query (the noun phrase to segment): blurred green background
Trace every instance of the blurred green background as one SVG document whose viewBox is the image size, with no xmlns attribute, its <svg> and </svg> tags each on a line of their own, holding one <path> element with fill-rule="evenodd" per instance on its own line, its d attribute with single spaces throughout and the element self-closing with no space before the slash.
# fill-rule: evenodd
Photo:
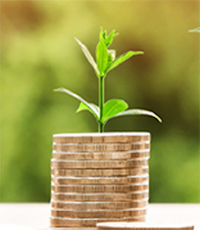
<svg viewBox="0 0 200 230">
<path fill-rule="evenodd" d="M 109 31 L 113 29 L 120 33 L 111 46 L 117 50 L 117 56 L 129 50 L 142 50 L 146 54 L 134 57 L 116 69 L 109 73 L 106 79 L 106 100 L 113 98 L 121 98 L 128 102 L 130 108 L 141 108 L 155 111 L 164 121 L 160 125 L 155 119 L 145 116 L 116 118 L 108 122 L 105 131 L 150 131 L 152 135 L 150 166 L 150 202 L 200 202 L 200 168 L 199 101 L 200 97 L 199 66 L 199 33 L 189 33 L 188 30 L 200 26 L 199 1 L 1 1 L 1 7 L 1 178 L 1 202 L 50 202 L 50 163 L 52 147 L 52 135 L 56 133 L 97 132 L 96 122 L 88 112 L 74 114 L 79 104 L 75 99 L 61 93 L 53 93 L 53 89 L 62 86 L 67 88 L 79 94 L 89 102 L 97 103 L 97 79 L 92 68 L 88 63 L 74 38 L 80 39 L 94 55 L 99 33 L 100 26 Z"/>
</svg>

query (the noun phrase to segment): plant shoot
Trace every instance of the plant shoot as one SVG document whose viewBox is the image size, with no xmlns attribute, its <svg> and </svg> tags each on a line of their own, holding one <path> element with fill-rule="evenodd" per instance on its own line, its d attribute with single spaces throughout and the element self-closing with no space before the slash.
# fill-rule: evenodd
<svg viewBox="0 0 200 230">
<path fill-rule="evenodd" d="M 83 44 L 76 38 L 75 39 L 80 46 L 86 58 L 93 68 L 95 72 L 99 82 L 98 97 L 98 101 L 99 101 L 98 105 L 93 104 L 86 101 L 83 98 L 67 89 L 63 88 L 58 88 L 53 91 L 59 92 L 63 92 L 75 98 L 81 102 L 76 112 L 87 110 L 93 114 L 97 121 L 98 125 L 98 132 L 104 132 L 104 127 L 107 122 L 111 119 L 116 117 L 130 115 L 147 115 L 151 116 L 155 118 L 161 123 L 161 119 L 153 112 L 141 109 L 128 109 L 128 104 L 124 100 L 118 99 L 112 99 L 105 102 L 105 98 L 104 91 L 105 87 L 104 82 L 105 78 L 110 71 L 133 56 L 139 55 L 144 53 L 141 51 L 129 51 L 123 54 L 116 58 L 116 51 L 110 48 L 114 38 L 118 35 L 114 30 L 109 34 L 101 28 L 100 30 L 99 41 L 96 48 L 96 62 L 90 53 L 87 47 Z"/>
</svg>

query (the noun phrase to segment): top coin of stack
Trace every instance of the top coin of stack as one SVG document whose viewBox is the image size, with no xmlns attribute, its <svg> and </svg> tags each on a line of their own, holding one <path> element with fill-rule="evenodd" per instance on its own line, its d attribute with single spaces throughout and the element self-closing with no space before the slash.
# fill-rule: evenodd
<svg viewBox="0 0 200 230">
<path fill-rule="evenodd" d="M 69 134 L 54 134 L 53 137 L 53 142 L 58 143 L 80 143 L 78 144 L 87 143 L 128 143 L 141 142 L 150 141 L 150 134 L 145 132 L 131 133 L 133 132 L 124 132 L 122 133 L 87 133 L 81 134 L 83 133 Z"/>
</svg>

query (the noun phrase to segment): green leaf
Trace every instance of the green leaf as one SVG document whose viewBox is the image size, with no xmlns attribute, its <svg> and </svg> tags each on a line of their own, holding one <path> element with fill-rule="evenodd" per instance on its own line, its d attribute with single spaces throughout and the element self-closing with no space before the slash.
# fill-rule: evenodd
<svg viewBox="0 0 200 230">
<path fill-rule="evenodd" d="M 108 67 L 106 71 L 107 72 L 113 69 L 118 66 L 118 65 L 122 63 L 128 59 L 135 55 L 143 54 L 145 52 L 139 51 L 128 51 L 127 53 L 123 54 L 114 60 Z"/>
<path fill-rule="evenodd" d="M 141 109 L 131 109 L 124 111 L 115 115 L 114 117 L 124 116 L 129 115 L 146 115 L 151 116 L 155 118 L 160 122 L 162 122 L 161 118 L 159 117 L 154 113 L 153 112 Z"/>
<path fill-rule="evenodd" d="M 80 46 L 81 46 L 82 50 L 88 61 L 92 66 L 94 69 L 98 77 L 99 74 L 99 71 L 97 67 L 97 65 L 89 51 L 85 45 L 80 42 L 76 37 L 75 39 Z"/>
<path fill-rule="evenodd" d="M 107 68 L 108 56 L 107 48 L 104 42 L 103 38 L 100 38 L 100 40 L 97 46 L 96 51 L 96 56 L 97 66 L 100 73 L 101 78 L 103 75 L 104 77 L 106 66 Z"/>
<path fill-rule="evenodd" d="M 92 114 L 94 110 L 96 115 L 94 116 L 98 119 L 96 120 L 99 120 L 99 116 L 100 112 L 99 111 L 99 107 L 96 105 L 92 103 L 89 103 L 90 107 L 90 108 L 87 106 L 82 102 L 81 102 L 76 112 L 78 113 L 78 112 L 86 110 L 90 111 Z M 93 110 L 90 109 L 93 108 Z"/>
<path fill-rule="evenodd" d="M 109 35 L 105 37 L 105 41 L 104 41 L 107 47 L 108 47 L 112 44 L 114 37 L 115 37 L 119 34 L 117 32 L 115 35 L 115 30 L 113 30 Z"/>
<path fill-rule="evenodd" d="M 64 88 L 57 88 L 59 89 L 54 89 L 55 92 L 63 92 L 75 98 L 84 104 L 88 109 L 95 117 L 98 121 L 99 119 L 99 113 L 95 107 L 94 104 L 90 103 L 89 103 L 83 99 L 83 98 L 76 94 L 72 92 L 71 91 Z"/>
<path fill-rule="evenodd" d="M 102 27 L 101 26 L 100 31 L 100 40 L 101 38 L 106 39 L 107 35 L 107 31 L 105 30 L 104 32 Z"/>
<path fill-rule="evenodd" d="M 104 124 L 111 118 L 115 116 L 128 108 L 128 104 L 124 101 L 119 99 L 112 99 L 108 101 L 104 104 L 103 109 L 103 114 L 102 121 L 100 121 Z"/>
<path fill-rule="evenodd" d="M 189 32 L 199 32 L 200 34 L 200 27 L 197 28 L 189 30 Z"/>
</svg>

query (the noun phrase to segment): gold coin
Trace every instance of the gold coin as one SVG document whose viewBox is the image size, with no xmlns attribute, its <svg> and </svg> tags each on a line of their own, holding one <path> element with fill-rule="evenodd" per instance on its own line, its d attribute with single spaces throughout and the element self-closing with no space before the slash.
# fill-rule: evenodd
<svg viewBox="0 0 200 230">
<path fill-rule="evenodd" d="M 129 201 L 119 202 L 114 202 L 106 201 L 108 202 L 103 201 L 93 202 L 95 201 L 90 202 L 86 202 L 64 201 L 65 202 L 59 201 L 51 201 L 51 207 L 54 209 L 58 209 L 77 210 L 95 210 L 114 209 L 122 209 L 139 208 L 143 208 L 147 206 L 148 202 L 147 198 L 146 200 Z"/>
<path fill-rule="evenodd" d="M 146 190 L 145 192 L 141 193 L 56 193 L 52 192 L 51 195 L 51 199 L 55 200 L 56 201 L 128 201 L 139 200 L 143 199 L 148 198 L 148 194 Z"/>
<path fill-rule="evenodd" d="M 180 225 L 158 224 L 145 223 L 141 223 L 125 222 L 109 222 L 107 223 L 98 223 L 97 226 L 97 230 L 137 230 L 135 229 L 140 230 L 193 230 L 195 226 L 191 225 Z"/>
<path fill-rule="evenodd" d="M 69 152 L 103 152 L 122 151 L 139 150 L 150 149 L 150 144 L 149 142 L 133 143 L 123 143 L 119 144 L 115 143 L 97 144 L 59 144 L 54 142 L 53 145 L 53 149 L 54 151 Z"/>
<path fill-rule="evenodd" d="M 50 220 L 51 227 L 95 227 L 94 230 L 96 230 L 96 224 L 102 222 L 117 222 L 122 221 L 141 222 L 145 221 L 146 217 L 145 216 L 142 216 L 138 217 L 134 217 L 110 218 L 88 218 L 90 219 L 84 218 L 69 218 L 55 217 L 51 217 Z M 86 229 L 81 229 L 84 230 L 88 230 Z"/>
<path fill-rule="evenodd" d="M 85 210 L 78 211 L 72 210 L 61 210 L 51 209 L 51 216 L 54 217 L 60 217 L 79 218 L 115 218 L 126 217 L 130 217 L 134 216 L 134 217 L 147 215 L 146 214 L 146 209 L 145 208 L 141 209 L 136 209 L 118 210 L 101 210 L 103 211 L 95 210 L 96 211 L 92 210 L 93 211 Z"/>
<path fill-rule="evenodd" d="M 53 158 L 56 159 L 77 160 L 103 160 L 122 159 L 143 158 L 147 159 L 150 157 L 150 153 L 149 149 L 145 150 L 128 151 L 116 152 L 59 152 L 53 151 Z"/>
<path fill-rule="evenodd" d="M 140 195 L 140 191 L 142 195 L 147 193 L 145 192 L 148 191 L 149 184 L 145 184 L 131 185 L 132 184 L 124 185 L 54 185 L 53 183 L 51 187 L 52 191 L 52 192 L 59 193 L 121 193 L 134 192 L 138 193 L 138 197 L 142 196 Z"/>
<path fill-rule="evenodd" d="M 128 132 L 124 133 L 89 133 L 69 134 L 54 134 L 53 137 L 53 141 L 56 143 L 118 143 L 137 142 L 150 141 L 150 133 L 139 133 Z"/>
<path fill-rule="evenodd" d="M 63 169 L 66 168 L 70 169 L 74 168 L 78 168 L 82 169 L 85 168 L 89 169 L 94 168 L 110 168 L 108 169 L 115 168 L 124 168 L 143 167 L 148 166 L 148 160 L 139 159 L 135 160 L 109 160 L 111 161 L 105 160 L 100 160 L 102 161 L 94 160 L 79 160 L 75 161 L 71 160 L 58 160 L 52 159 L 51 162 L 51 167 L 54 168 L 59 168 Z"/>
<path fill-rule="evenodd" d="M 144 166 L 146 167 L 135 168 L 131 168 L 119 169 L 118 168 L 114 169 L 54 169 L 54 167 L 51 171 L 52 175 L 57 176 L 75 176 L 79 177 L 96 176 L 116 176 L 135 175 L 141 175 L 149 173 L 149 169 L 148 166 Z"/>
<path fill-rule="evenodd" d="M 129 176 L 121 177 L 123 176 L 109 177 L 56 177 L 52 176 L 51 180 L 55 185 L 64 184 L 68 185 L 71 184 L 79 184 L 77 185 L 84 184 L 88 184 L 97 185 L 101 184 L 105 185 L 106 184 L 136 184 L 141 183 L 148 182 L 149 178 L 147 173 L 146 175 Z"/>
</svg>

